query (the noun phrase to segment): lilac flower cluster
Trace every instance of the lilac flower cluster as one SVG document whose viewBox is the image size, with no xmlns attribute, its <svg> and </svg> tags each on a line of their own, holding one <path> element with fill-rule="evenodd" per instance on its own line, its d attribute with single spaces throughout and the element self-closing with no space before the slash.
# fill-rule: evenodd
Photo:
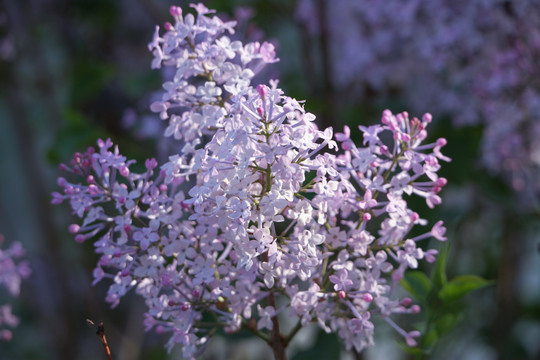
<svg viewBox="0 0 540 360">
<path fill-rule="evenodd" d="M 516 190 L 539 190 L 540 186 L 537 180 L 540 169 L 540 127 L 538 121 L 540 114 L 540 85 L 538 73 L 540 66 L 540 3 L 534 0 L 512 1 L 453 1 L 439 0 L 435 1 L 363 0 L 355 1 L 339 0 L 325 1 L 301 0 L 297 9 L 297 18 L 313 36 L 319 36 L 321 31 L 327 31 L 329 56 L 330 80 L 342 99 L 362 97 L 367 89 L 380 95 L 399 92 L 413 109 L 424 111 L 426 104 L 436 103 L 438 114 L 450 114 L 457 125 L 480 124 L 485 126 L 482 142 L 482 163 L 488 170 L 505 175 Z M 317 21 L 321 3 L 326 28 L 322 29 Z"/>
<path fill-rule="evenodd" d="M 192 5 L 198 15 L 184 14 L 178 6 L 170 8 L 176 24 L 165 24 L 165 35 L 157 30 L 149 47 L 154 55 L 153 67 L 169 66 L 175 68 L 174 78 L 164 83 L 163 97 L 151 107 L 168 121 L 167 135 L 183 141 L 183 149 L 158 168 L 156 159 L 147 159 L 142 174 L 132 171 L 134 160 L 128 160 L 109 139 L 98 141 L 98 148 L 76 154 L 70 163 L 60 167 L 78 180 L 57 179 L 64 191 L 52 194 L 55 205 L 67 200 L 81 222 L 68 227 L 78 242 L 97 237 L 96 252 L 101 255 L 94 272 L 94 284 L 106 278 L 112 281 L 106 300 L 115 306 L 131 288 L 144 298 L 148 307 L 144 326 L 171 335 L 167 347 L 181 344 L 185 358 L 197 356 L 220 326 L 230 333 L 246 328 L 275 347 L 279 337 L 287 344 L 301 327 L 315 321 L 327 332 L 337 332 L 347 348 L 359 351 L 373 342 L 372 314 L 382 317 L 413 347 L 419 332 L 402 330 L 391 318 L 392 313 L 417 313 L 420 307 L 396 296 L 393 290 L 408 268 L 417 269 L 419 260 L 434 261 L 437 249 L 423 250 L 417 242 L 429 238 L 445 240 L 442 221 L 414 237 L 409 235 L 415 225 L 426 226 L 428 222 L 407 206 L 407 198 L 413 194 L 424 198 L 430 208 L 442 202 L 438 194 L 447 181 L 437 175 L 440 160 L 449 161 L 440 151 L 445 139 L 424 145 L 431 116 L 427 113 L 420 119 L 384 111 L 380 125 L 360 127 L 365 141 L 360 148 L 351 140 L 349 127 L 334 136 L 332 128 L 318 130 L 314 115 L 305 110 L 303 103 L 285 95 L 276 84 L 251 86 L 251 79 L 265 64 L 277 61 L 272 44 L 232 42 L 226 34 L 234 32 L 234 23 L 224 23 L 202 4 Z M 287 336 L 280 337 L 279 316 L 283 313 L 298 317 L 298 324 Z"/>
<path fill-rule="evenodd" d="M 31 271 L 27 262 L 18 260 L 26 255 L 24 250 L 19 242 L 14 242 L 6 249 L 0 249 L 0 286 L 5 288 L 10 296 L 14 297 L 19 296 L 21 281 L 29 276 Z M 16 316 L 12 314 L 11 307 L 9 304 L 0 305 L 0 340 L 9 341 L 12 337 L 12 333 L 10 329 L 18 325 L 19 320 Z M 4 237 L 0 234 L 0 246 L 3 245 Z"/>
</svg>

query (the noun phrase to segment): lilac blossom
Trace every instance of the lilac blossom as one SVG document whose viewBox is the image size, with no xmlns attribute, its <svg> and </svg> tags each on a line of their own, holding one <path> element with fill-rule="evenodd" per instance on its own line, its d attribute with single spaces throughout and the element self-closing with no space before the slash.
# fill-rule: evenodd
<svg viewBox="0 0 540 360">
<path fill-rule="evenodd" d="M 192 5 L 198 15 L 186 14 L 178 7 L 170 8 L 176 24 L 166 26 L 163 36 L 157 29 L 149 48 L 154 54 L 153 68 L 164 66 L 175 68 L 174 77 L 165 82 L 163 97 L 151 106 L 169 125 L 165 134 L 183 142 L 182 150 L 159 167 L 153 158 L 145 162 L 146 170 L 137 174 L 132 168 L 133 161 L 124 157 L 109 139 L 97 141 L 98 148 L 76 154 L 69 164 L 60 166 L 74 180 L 59 179 L 62 192 L 53 194 L 53 203 L 69 202 L 79 222 L 69 228 L 79 242 L 94 239 L 95 252 L 101 256 L 94 272 L 95 281 L 110 280 L 107 300 L 115 307 L 126 293 L 132 289 L 146 301 L 145 328 L 169 334 L 168 349 L 180 343 L 184 358 L 194 358 L 205 348 L 212 333 L 221 326 L 229 333 L 247 329 L 269 343 L 277 354 L 302 326 L 316 321 L 323 330 L 339 334 L 347 349 L 361 350 L 373 343 L 373 315 L 389 320 L 393 313 L 417 312 L 412 306 L 404 307 L 393 290 L 406 269 L 416 267 L 425 256 L 432 260 L 437 252 L 422 249 L 409 235 L 411 228 L 428 224 L 406 204 L 409 196 L 420 196 L 431 206 L 440 203 L 438 193 L 447 181 L 437 176 L 439 158 L 433 149 L 443 141 L 423 145 L 431 117 L 410 118 L 407 112 L 396 114 L 384 110 L 380 124 L 361 129 L 365 140 L 360 148 L 349 139 L 350 128 L 333 139 L 333 128 L 319 130 L 304 103 L 285 95 L 276 82 L 252 86 L 251 79 L 265 64 L 277 61 L 270 43 L 243 43 L 227 38 L 234 30 L 234 22 L 223 22 L 202 4 Z M 296 330 L 280 336 L 279 314 L 297 317 Z M 444 228 L 440 223 L 423 237 L 443 240 Z M 408 343 L 417 335 L 395 327 Z M 214 321 L 201 321 L 208 314 Z M 382 138 L 393 140 L 385 144 Z"/>
<path fill-rule="evenodd" d="M 369 93 L 381 96 L 398 92 L 402 99 L 415 111 L 425 111 L 427 104 L 437 104 L 438 115 L 446 114 L 451 116 L 457 125 L 484 125 L 481 147 L 481 163 L 491 171 L 505 176 L 514 189 L 538 192 L 540 188 L 538 177 L 540 173 L 540 124 L 540 85 L 538 73 L 540 66 L 540 3 L 535 0 L 512 1 L 460 0 L 456 1 L 438 0 L 433 1 L 367 0 L 350 1 L 346 0 L 319 1 L 302 0 L 297 3 L 296 19 L 313 38 L 327 37 L 326 57 L 329 71 L 328 78 L 337 93 L 333 98 L 357 102 Z"/>
<path fill-rule="evenodd" d="M 0 249 L 0 288 L 4 288 L 11 297 L 17 297 L 20 291 L 21 281 L 29 276 L 31 271 L 27 261 L 19 260 L 25 256 L 25 252 L 22 246 L 19 242 L 15 242 L 5 249 Z M 0 306 L 0 340 L 9 341 L 12 337 L 12 333 L 10 329 L 16 327 L 20 321 L 12 312 L 11 304 L 4 304 Z M 0 246 L 2 246 L 4 241 L 3 235 L 0 235 Z"/>
</svg>

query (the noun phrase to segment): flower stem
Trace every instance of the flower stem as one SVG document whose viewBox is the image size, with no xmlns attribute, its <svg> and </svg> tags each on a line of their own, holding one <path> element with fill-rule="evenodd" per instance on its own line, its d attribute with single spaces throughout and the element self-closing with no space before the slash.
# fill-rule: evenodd
<svg viewBox="0 0 540 360">
<path fill-rule="evenodd" d="M 269 342 L 270 347 L 271 347 L 274 354 L 274 360 L 287 360 L 286 354 L 286 350 L 287 342 L 284 336 L 280 333 L 279 322 L 277 315 L 272 317 L 272 323 L 273 325 L 271 335 L 271 339 Z M 275 300 L 274 293 L 270 292 L 268 299 L 269 306 L 275 307 Z"/>
</svg>

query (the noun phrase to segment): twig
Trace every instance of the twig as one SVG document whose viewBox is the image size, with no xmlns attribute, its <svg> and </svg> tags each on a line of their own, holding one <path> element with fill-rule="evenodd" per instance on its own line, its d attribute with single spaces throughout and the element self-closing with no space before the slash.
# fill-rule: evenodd
<svg viewBox="0 0 540 360">
<path fill-rule="evenodd" d="M 105 352 L 108 360 L 112 360 L 112 357 L 111 352 L 106 339 L 103 321 L 97 325 L 91 320 L 87 319 L 86 321 L 88 325 L 96 329 L 96 333 L 98 336 L 101 342 Z"/>
</svg>

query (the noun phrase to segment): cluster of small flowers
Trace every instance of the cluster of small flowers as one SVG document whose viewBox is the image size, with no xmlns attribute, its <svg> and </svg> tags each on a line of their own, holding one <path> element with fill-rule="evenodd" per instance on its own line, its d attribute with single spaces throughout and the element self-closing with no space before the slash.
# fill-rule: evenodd
<svg viewBox="0 0 540 360">
<path fill-rule="evenodd" d="M 266 42 L 252 42 L 245 45 L 240 41 L 232 41 L 226 34 L 234 34 L 235 21 L 224 22 L 217 16 L 206 16 L 214 12 L 201 4 L 191 5 L 197 12 L 197 17 L 189 13 L 183 18 L 181 7 L 171 6 L 171 13 L 175 20 L 175 24 L 166 23 L 164 27 L 167 32 L 161 37 L 159 33 L 159 26 L 156 27 L 152 42 L 148 46 L 154 57 L 151 68 L 159 68 L 163 65 L 174 67 L 176 72 L 172 80 L 164 83 L 163 87 L 166 91 L 161 100 L 151 104 L 151 110 L 160 113 L 161 119 L 168 119 L 169 123 L 164 135 L 184 140 L 185 144 L 182 153 L 192 152 L 196 146 L 200 144 L 202 135 L 212 134 L 215 129 L 222 127 L 224 118 L 227 114 L 224 108 L 225 103 L 232 97 L 247 90 L 250 86 L 251 79 L 269 63 L 277 62 L 273 44 Z M 171 110 L 178 110 L 180 115 L 170 114 Z"/>
<path fill-rule="evenodd" d="M 5 249 L 0 249 L 0 286 L 4 287 L 12 297 L 18 296 L 20 291 L 20 286 L 22 279 L 27 278 L 30 274 L 30 268 L 27 262 L 18 260 L 26 255 L 24 250 L 19 242 L 13 242 L 9 248 Z M 8 341 L 12 339 L 12 334 L 8 327 L 12 328 L 18 325 L 19 320 L 11 311 L 11 306 L 8 304 L 0 305 L 0 340 Z M 0 248 L 4 241 L 4 236 L 0 234 Z"/>
<path fill-rule="evenodd" d="M 435 1 L 363 0 L 357 1 L 335 0 L 323 2 L 330 56 L 331 81 L 340 94 L 339 98 L 353 98 L 356 102 L 367 88 L 380 94 L 399 92 L 413 110 L 424 111 L 427 104 L 437 103 L 437 115 L 450 114 L 457 125 L 480 124 L 485 126 L 482 142 L 482 162 L 488 169 L 507 176 L 515 190 L 522 190 L 531 185 L 537 192 L 540 188 L 537 178 L 540 171 L 540 127 L 538 121 L 540 114 L 540 85 L 538 73 L 540 66 L 540 3 L 534 0 L 514 1 L 451 1 L 441 0 Z M 317 4 L 312 0 L 301 0 L 297 12 L 297 17 L 314 35 L 323 30 L 318 27 Z"/>
<path fill-rule="evenodd" d="M 386 109 L 380 125 L 359 128 L 364 134 L 363 147 L 357 147 L 350 138 L 350 128 L 333 136 L 332 127 L 322 131 L 314 124 L 315 116 L 305 110 L 302 103 L 285 95 L 276 84 L 251 86 L 252 66 L 276 61 L 270 44 L 230 42 L 223 32 L 233 32 L 233 24 L 208 16 L 211 12 L 200 4 L 193 5 L 199 16 L 183 15 L 179 7 L 170 8 L 176 24 L 167 24 L 165 36 L 155 35 L 150 47 L 155 57 L 152 67 L 171 66 L 177 70 L 173 80 L 164 84 L 163 99 L 151 107 L 170 123 L 166 133 L 184 141 L 182 152 L 172 156 L 158 170 L 155 158 L 146 160 L 144 173 L 133 173 L 131 161 L 122 156 L 110 140 L 98 140 L 98 150 L 91 148 L 60 168 L 85 180 L 57 179 L 64 192 L 53 194 L 53 204 L 67 200 L 82 223 L 68 227 L 78 242 L 97 237 L 96 252 L 102 255 L 94 271 L 95 284 L 106 277 L 112 281 L 106 298 L 114 307 L 131 288 L 144 298 L 148 307 L 145 320 L 146 328 L 170 334 L 168 348 L 181 343 L 185 358 L 196 357 L 219 326 L 231 333 L 245 327 L 268 341 L 279 326 L 278 317 L 284 310 L 299 318 L 297 327 L 286 337 L 288 341 L 303 326 L 316 321 L 325 331 L 338 333 L 348 349 L 361 350 L 373 342 L 372 314 L 378 314 L 400 333 L 409 345 L 414 346 L 418 331 L 405 331 L 389 317 L 395 313 L 415 313 L 421 309 L 407 298 L 397 299 L 392 290 L 408 268 L 417 268 L 418 260 L 435 261 L 436 249 L 424 250 L 416 244 L 427 237 L 445 241 L 442 221 L 415 238 L 408 235 L 415 225 L 424 226 L 428 223 L 406 205 L 409 194 L 423 197 L 430 208 L 442 202 L 438 194 L 447 181 L 437 175 L 440 160 L 449 161 L 440 151 L 445 139 L 423 145 L 431 115 L 411 119 L 406 112 L 394 115 Z M 384 145 L 382 133 L 394 142 Z M 184 111 L 178 116 L 172 110 Z"/>
</svg>

